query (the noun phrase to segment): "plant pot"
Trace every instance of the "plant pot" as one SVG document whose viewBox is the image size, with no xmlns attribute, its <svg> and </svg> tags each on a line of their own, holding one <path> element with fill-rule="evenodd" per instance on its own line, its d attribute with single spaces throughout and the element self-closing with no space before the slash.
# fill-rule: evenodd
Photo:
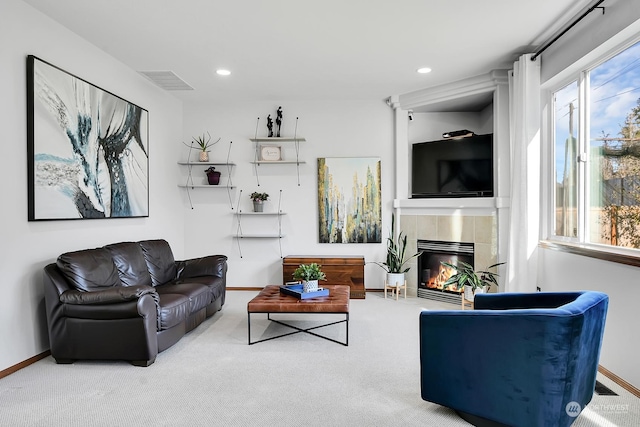
<svg viewBox="0 0 640 427">
<path fill-rule="evenodd" d="M 263 212 L 263 210 L 264 204 L 262 200 L 257 200 L 253 201 L 253 206 L 254 212 Z"/>
<path fill-rule="evenodd" d="M 205 170 L 207 177 L 209 185 L 218 185 L 220 180 L 221 172 L 217 171 L 214 170 L 216 169 L 212 166 Z"/>
<path fill-rule="evenodd" d="M 405 278 L 405 274 L 403 273 L 387 273 L 387 285 L 393 287 L 404 286 Z"/>
<path fill-rule="evenodd" d="M 303 281 L 303 292 L 314 292 L 318 290 L 318 280 L 311 280 L 307 281 Z"/>
<path fill-rule="evenodd" d="M 208 152 L 206 151 L 200 151 L 199 156 L 199 161 L 202 162 L 208 162 L 209 160 Z"/>
<path fill-rule="evenodd" d="M 465 300 L 470 301 L 474 301 L 474 299 L 475 295 L 472 287 L 470 286 L 465 285 L 464 288 L 464 294 L 463 296 Z"/>
</svg>

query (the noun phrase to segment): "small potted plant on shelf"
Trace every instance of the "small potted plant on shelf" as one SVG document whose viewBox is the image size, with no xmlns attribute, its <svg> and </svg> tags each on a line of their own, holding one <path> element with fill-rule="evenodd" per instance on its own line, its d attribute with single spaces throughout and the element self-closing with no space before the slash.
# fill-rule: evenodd
<svg viewBox="0 0 640 427">
<path fill-rule="evenodd" d="M 401 230 L 396 241 L 395 236 L 395 216 L 392 215 L 391 227 L 387 241 L 387 253 L 385 262 L 374 262 L 379 266 L 384 269 L 387 273 L 386 283 L 391 286 L 402 286 L 405 281 L 405 273 L 409 271 L 410 267 L 405 265 L 408 261 L 420 255 L 419 252 L 407 257 L 406 255 L 407 237 Z"/>
<path fill-rule="evenodd" d="M 269 196 L 267 193 L 264 193 L 254 192 L 250 194 L 250 197 L 253 202 L 254 213 L 255 212 L 263 212 L 263 203 L 268 200 Z"/>
<path fill-rule="evenodd" d="M 214 166 L 211 166 L 205 170 L 205 175 L 206 173 L 209 185 L 218 185 L 220 180 L 221 172 L 217 171 L 216 171 Z"/>
<path fill-rule="evenodd" d="M 326 275 L 321 269 L 321 265 L 314 263 L 304 264 L 299 265 L 293 273 L 293 278 L 296 280 L 302 281 L 303 285 L 303 292 L 313 292 L 318 290 L 318 280 L 326 280 Z"/>
<path fill-rule="evenodd" d="M 212 143 L 211 140 L 211 136 L 207 130 L 207 137 L 205 138 L 204 132 L 201 136 L 193 137 L 193 141 L 198 145 L 200 149 L 199 160 L 201 162 L 208 162 L 209 160 L 208 154 L 209 148 L 219 142 L 220 138 Z"/>
<path fill-rule="evenodd" d="M 449 287 L 455 285 L 457 290 L 462 289 L 465 291 L 463 297 L 469 301 L 473 301 L 476 293 L 482 293 L 487 292 L 491 284 L 498 286 L 497 278 L 498 274 L 489 270 L 506 263 L 497 263 L 490 266 L 485 270 L 474 271 L 474 267 L 469 264 L 461 261 L 456 264 L 442 261 L 441 264 L 455 271 L 443 285 L 444 290 Z"/>
</svg>

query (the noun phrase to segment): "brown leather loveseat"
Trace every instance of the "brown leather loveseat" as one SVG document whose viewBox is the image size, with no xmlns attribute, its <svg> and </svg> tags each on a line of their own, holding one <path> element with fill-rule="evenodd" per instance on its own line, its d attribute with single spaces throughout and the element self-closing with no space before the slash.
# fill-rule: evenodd
<svg viewBox="0 0 640 427">
<path fill-rule="evenodd" d="M 79 359 L 110 360 L 127 360 L 138 366 L 148 366 L 154 362 L 157 354 L 173 345 L 185 334 L 221 309 L 225 301 L 227 256 L 216 255 L 176 262 L 171 249 L 166 240 L 146 240 L 138 242 L 122 242 L 102 247 L 66 253 L 59 256 L 56 263 L 49 264 L 44 269 L 45 298 L 51 353 L 57 363 L 71 363 Z"/>
</svg>

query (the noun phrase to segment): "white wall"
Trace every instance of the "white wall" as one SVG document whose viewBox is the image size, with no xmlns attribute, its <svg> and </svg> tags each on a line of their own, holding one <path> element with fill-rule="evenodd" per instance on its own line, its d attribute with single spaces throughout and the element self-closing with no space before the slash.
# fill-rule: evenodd
<svg viewBox="0 0 640 427">
<path fill-rule="evenodd" d="M 586 289 L 601 291 L 609 295 L 610 301 L 600 364 L 636 387 L 640 388 L 640 371 L 637 366 L 637 360 L 640 356 L 640 333 L 637 328 L 628 326 L 636 323 L 638 318 L 636 301 L 640 298 L 640 290 L 637 285 L 640 269 L 634 267 L 546 249 L 540 249 L 538 270 L 539 284 L 543 291 L 560 291 Z M 564 69 L 574 69 L 611 49 L 615 45 L 640 34 L 640 2 L 615 0 L 604 4 L 606 11 L 605 16 L 597 11 L 575 27 L 542 55 L 542 81 L 551 84 L 562 81 Z M 544 197 L 549 200 L 547 188 L 543 187 Z"/>
<path fill-rule="evenodd" d="M 173 153 L 163 148 L 180 141 L 182 130 L 182 105 L 175 98 L 156 87 L 135 72 L 19 0 L 1 0 L 0 8 L 0 115 L 2 134 L 2 155 L 0 159 L 0 181 L 2 185 L 2 220 L 0 224 L 0 295 L 0 371 L 49 349 L 42 286 L 42 267 L 66 251 L 99 246 L 118 241 L 163 237 L 171 243 L 178 258 L 183 255 L 183 212 L 179 204 L 180 196 L 176 187 Z M 27 222 L 26 56 L 33 54 L 148 110 L 150 127 L 150 218 Z"/>
<path fill-rule="evenodd" d="M 366 262 L 383 261 L 385 254 L 384 240 L 388 232 L 393 194 L 393 155 L 392 110 L 381 100 L 373 102 L 257 102 L 243 106 L 185 105 L 183 141 L 188 142 L 192 136 L 208 131 L 216 138 L 223 137 L 210 154 L 211 160 L 226 159 L 230 139 L 232 143 L 231 161 L 237 164 L 232 176 L 234 185 L 239 186 L 231 194 L 234 209 L 242 189 L 241 210 L 252 211 L 249 196 L 252 191 L 268 192 L 272 198 L 264 209 L 276 211 L 279 191 L 283 191 L 281 209 L 287 213 L 283 218 L 283 231 L 287 236 L 281 240 L 283 255 L 363 255 Z M 318 244 L 317 161 L 318 157 L 381 157 L 383 213 L 383 242 L 379 244 Z M 226 190 L 201 189 L 191 192 L 193 211 L 183 189 L 182 204 L 185 217 L 185 248 L 189 257 L 218 251 L 229 256 L 228 287 L 261 287 L 267 284 L 281 283 L 282 279 L 280 252 L 278 240 L 241 239 L 242 259 L 236 241 L 232 236 L 236 232 L 237 218 L 233 215 Z M 300 156 L 306 163 L 300 166 L 300 187 L 295 165 L 259 165 L 259 188 L 253 166 L 249 163 L 254 157 L 252 138 L 256 128 L 256 118 L 261 117 L 257 136 L 267 136 L 266 117 L 269 113 L 273 119 L 278 105 L 283 107 L 283 123 L 282 136 L 294 136 L 295 117 L 299 117 L 297 136 L 307 138 L 300 146 Z M 383 288 L 383 271 L 372 263 L 365 266 L 365 288 Z M 277 226 L 277 217 L 243 218 L 243 230 L 255 231 L 264 226 L 272 230 Z M 183 146 L 177 155 L 185 161 L 188 149 Z M 286 160 L 292 159 L 293 150 L 284 146 Z M 228 171 L 222 168 L 223 180 Z"/>
<path fill-rule="evenodd" d="M 409 124 L 409 144 L 430 141 L 441 140 L 443 132 L 465 129 L 469 130 L 478 134 L 487 134 L 493 132 L 493 103 L 480 112 L 446 112 L 414 113 L 414 119 Z"/>
</svg>

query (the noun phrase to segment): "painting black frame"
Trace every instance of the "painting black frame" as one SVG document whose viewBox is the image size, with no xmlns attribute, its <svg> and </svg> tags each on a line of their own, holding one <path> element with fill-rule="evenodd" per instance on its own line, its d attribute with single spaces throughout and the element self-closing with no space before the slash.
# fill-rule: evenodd
<svg viewBox="0 0 640 427">
<path fill-rule="evenodd" d="M 27 55 L 27 142 L 28 168 L 28 221 L 149 217 L 149 111 L 33 55 Z"/>
</svg>

